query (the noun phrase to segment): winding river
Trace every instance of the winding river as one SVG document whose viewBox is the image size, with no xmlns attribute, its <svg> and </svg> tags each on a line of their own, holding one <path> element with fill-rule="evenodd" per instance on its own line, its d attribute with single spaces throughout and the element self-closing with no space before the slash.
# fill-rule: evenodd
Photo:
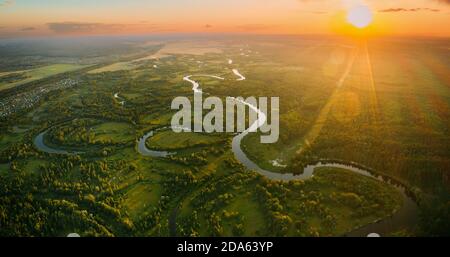
<svg viewBox="0 0 450 257">
<path fill-rule="evenodd" d="M 200 94 L 202 93 L 202 89 L 201 91 L 200 87 L 199 83 L 191 79 L 191 77 L 195 76 L 196 77 L 208 77 L 217 79 L 221 80 L 225 80 L 223 79 L 225 78 L 213 75 L 188 75 L 183 78 L 183 80 L 188 82 L 192 84 L 193 85 L 192 89 L 194 93 Z"/>
<path fill-rule="evenodd" d="M 119 96 L 119 93 L 115 93 L 114 96 L 115 100 L 116 98 L 122 106 L 125 104 L 125 100 L 123 100 L 123 98 Z"/>
<path fill-rule="evenodd" d="M 406 188 L 391 180 L 375 174 L 367 170 L 348 164 L 333 162 L 320 162 L 310 165 L 303 169 L 303 173 L 298 175 L 292 174 L 283 174 L 263 169 L 247 157 L 241 147 L 242 139 L 250 133 L 255 131 L 266 122 L 266 115 L 255 106 L 242 100 L 235 98 L 236 100 L 246 105 L 252 110 L 258 113 L 258 119 L 245 131 L 235 136 L 232 141 L 232 150 L 237 160 L 243 164 L 246 168 L 257 172 L 268 179 L 281 181 L 306 180 L 314 176 L 314 172 L 316 168 L 325 167 L 332 167 L 345 169 L 364 176 L 372 178 L 395 187 L 402 194 L 403 202 L 402 206 L 389 217 L 382 219 L 370 224 L 363 226 L 348 233 L 347 236 L 366 236 L 370 233 L 377 233 L 381 235 L 404 228 L 414 226 L 418 220 L 418 207 L 414 200 L 408 194 Z M 160 151 L 151 150 L 147 148 L 145 142 L 156 132 L 167 128 L 167 127 L 149 131 L 137 141 L 137 150 L 142 156 L 161 157 L 167 157 L 174 154 L 174 152 Z M 70 152 L 66 150 L 53 148 L 46 145 L 44 141 L 44 136 L 47 131 L 44 131 L 36 136 L 34 140 L 34 145 L 41 151 L 52 154 L 61 154 L 70 155 L 82 153 L 80 152 Z M 221 77 L 212 75 L 188 75 L 182 79 L 191 83 L 194 93 L 202 93 L 199 83 L 191 79 L 193 76 L 208 77 L 223 80 L 225 79 Z M 240 77 L 238 80 L 246 79 L 234 68 L 233 73 Z M 170 219 L 171 226 L 176 228 L 175 217 Z M 170 231 L 173 236 L 176 231 Z"/>
<path fill-rule="evenodd" d="M 148 132 L 138 140 L 137 149 L 140 154 L 144 156 L 157 157 L 167 157 L 176 154 L 176 152 L 161 151 L 153 150 L 147 148 L 146 143 L 147 139 L 153 136 L 155 132 L 157 132 L 165 129 L 172 128 L 170 127 L 162 127 Z M 186 131 L 188 131 L 191 129 L 187 128 L 182 128 Z"/>
<path fill-rule="evenodd" d="M 43 152 L 51 154 L 70 155 L 74 155 L 84 153 L 82 152 L 74 151 L 70 151 L 62 149 L 54 148 L 51 147 L 46 145 L 44 141 L 44 137 L 48 130 L 46 130 L 37 135 L 34 140 L 34 144 L 37 149 Z"/>
<path fill-rule="evenodd" d="M 312 178 L 316 168 L 327 167 L 341 168 L 364 176 L 369 177 L 390 185 L 396 188 L 401 193 L 403 200 L 402 206 L 390 216 L 386 218 L 378 220 L 375 222 L 356 229 L 348 233 L 347 236 L 366 236 L 370 233 L 376 233 L 383 235 L 405 228 L 414 226 L 418 221 L 418 207 L 414 200 L 407 194 L 407 190 L 404 186 L 389 179 L 372 173 L 371 172 L 355 166 L 347 164 L 334 162 L 319 162 L 305 167 L 302 173 L 298 175 L 292 174 L 283 174 L 263 169 L 247 157 L 241 147 L 242 139 L 251 132 L 254 132 L 265 123 L 267 118 L 264 112 L 260 111 L 257 107 L 236 98 L 234 98 L 247 106 L 258 114 L 258 118 L 248 129 L 234 137 L 232 141 L 232 150 L 236 159 L 244 165 L 247 169 L 256 171 L 263 176 L 269 179 L 282 181 L 305 180 Z M 202 93 L 199 83 L 190 79 L 191 75 L 184 79 L 192 84 L 194 93 Z M 236 80 L 245 80 L 245 77 L 239 73 L 240 72 L 233 68 L 233 73 L 241 78 Z M 208 76 L 210 77 L 223 79 L 223 78 L 215 76 Z"/>
<path fill-rule="evenodd" d="M 236 69 L 232 69 L 232 71 L 235 75 L 239 77 L 237 80 L 240 81 L 244 80 L 247 78 L 245 77 Z"/>
<path fill-rule="evenodd" d="M 159 157 L 167 157 L 174 154 L 176 153 L 173 153 L 165 151 L 161 151 L 151 150 L 147 148 L 146 143 L 147 139 L 153 136 L 154 134 L 157 130 L 152 130 L 139 139 L 137 146 L 138 153 L 144 156 Z"/>
</svg>

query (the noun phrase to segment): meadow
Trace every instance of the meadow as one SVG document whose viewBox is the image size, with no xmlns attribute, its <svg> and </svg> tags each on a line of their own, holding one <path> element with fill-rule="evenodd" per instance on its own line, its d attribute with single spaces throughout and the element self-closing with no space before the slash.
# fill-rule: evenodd
<svg viewBox="0 0 450 257">
<path fill-rule="evenodd" d="M 17 86 L 32 82 L 38 80 L 43 79 L 55 75 L 80 69 L 87 66 L 73 64 L 53 64 L 45 66 L 28 70 L 0 73 L 0 91 L 13 88 Z M 14 75 L 13 79 L 10 75 Z"/>
</svg>

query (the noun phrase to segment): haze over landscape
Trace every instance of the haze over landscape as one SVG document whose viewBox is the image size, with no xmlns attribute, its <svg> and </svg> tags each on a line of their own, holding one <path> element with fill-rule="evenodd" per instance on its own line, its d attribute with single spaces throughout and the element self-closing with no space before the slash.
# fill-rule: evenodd
<svg viewBox="0 0 450 257">
<path fill-rule="evenodd" d="M 375 17 L 370 30 L 372 34 L 394 35 L 433 36 L 445 37 L 450 35 L 448 23 L 450 12 L 450 3 L 445 0 L 399 0 L 395 1 L 381 0 L 320 0 L 316 1 L 304 0 L 231 0 L 227 1 L 209 0 L 163 0 L 149 1 L 133 0 L 129 1 L 111 0 L 88 1 L 16 0 L 1 0 L 0 5 L 0 37 L 14 37 L 72 35 L 137 34 L 184 32 L 182 33 L 244 33 L 267 34 L 323 34 L 346 33 L 351 29 L 344 25 L 346 11 L 354 5 L 367 5 Z"/>
</svg>

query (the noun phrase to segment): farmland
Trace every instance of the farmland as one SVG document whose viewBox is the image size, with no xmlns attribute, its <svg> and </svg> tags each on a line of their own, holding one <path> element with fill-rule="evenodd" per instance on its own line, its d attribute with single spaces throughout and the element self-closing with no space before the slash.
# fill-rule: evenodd
<svg viewBox="0 0 450 257">
<path fill-rule="evenodd" d="M 62 73 L 73 71 L 80 68 L 85 67 L 81 65 L 69 64 L 53 64 L 46 66 L 29 70 L 20 71 L 14 72 L 10 72 L 0 73 L 0 90 L 8 89 L 31 82 Z"/>
</svg>

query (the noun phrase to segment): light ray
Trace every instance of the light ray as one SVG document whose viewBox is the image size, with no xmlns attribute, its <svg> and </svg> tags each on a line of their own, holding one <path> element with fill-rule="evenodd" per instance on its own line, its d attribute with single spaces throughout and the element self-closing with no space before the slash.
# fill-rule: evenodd
<svg viewBox="0 0 450 257">
<path fill-rule="evenodd" d="M 325 105 L 321 110 L 310 130 L 309 130 L 304 138 L 304 144 L 297 152 L 297 154 L 302 154 L 305 149 L 304 145 L 308 146 L 314 143 L 314 142 L 320 134 L 320 133 L 326 122 L 332 107 L 336 100 L 339 94 L 341 88 L 346 80 L 352 69 L 357 56 L 359 52 L 359 47 L 354 49 L 350 57 L 344 72 L 338 81 L 335 89 Z"/>
<path fill-rule="evenodd" d="M 372 117 L 376 123 L 378 123 L 380 118 L 379 115 L 380 115 L 378 105 L 378 100 L 376 92 L 375 84 L 374 80 L 373 69 L 368 48 L 367 39 L 364 43 L 364 45 L 366 56 L 367 65 L 368 67 L 370 87 L 371 91 L 370 95 L 371 107 L 371 111 Z"/>
</svg>

